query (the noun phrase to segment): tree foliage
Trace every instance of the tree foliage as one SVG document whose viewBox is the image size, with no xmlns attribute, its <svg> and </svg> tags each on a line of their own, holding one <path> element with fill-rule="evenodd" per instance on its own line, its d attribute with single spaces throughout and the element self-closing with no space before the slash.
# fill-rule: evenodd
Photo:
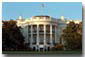
<svg viewBox="0 0 85 57">
<path fill-rule="evenodd" d="M 3 25 L 2 26 L 2 46 L 3 50 L 22 50 L 26 48 L 25 44 L 24 43 L 24 38 L 21 33 L 19 29 L 16 24 L 17 22 L 13 20 L 9 20 L 11 21 L 2 21 Z"/>
<path fill-rule="evenodd" d="M 75 24 L 74 22 L 70 22 L 67 26 L 66 29 L 63 30 L 63 34 L 61 36 L 61 40 L 63 40 L 63 42 L 62 42 L 64 45 L 66 49 L 72 49 L 70 50 L 78 49 L 82 49 L 82 22 L 79 24 Z"/>
</svg>

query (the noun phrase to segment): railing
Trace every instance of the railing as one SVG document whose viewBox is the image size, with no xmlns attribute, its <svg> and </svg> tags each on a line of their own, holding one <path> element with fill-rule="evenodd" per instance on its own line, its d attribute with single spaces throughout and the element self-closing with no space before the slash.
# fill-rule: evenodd
<svg viewBox="0 0 85 57">
<path fill-rule="evenodd" d="M 44 30 L 39 30 L 40 35 L 41 34 L 44 34 Z"/>
<path fill-rule="evenodd" d="M 44 32 L 44 30 L 39 30 L 39 33 L 43 34 Z M 35 33 L 37 33 L 37 30 L 35 28 L 32 32 Z M 50 30 L 46 30 L 46 33 L 49 34 L 50 34 Z M 32 30 L 28 30 L 28 33 L 31 33 L 31 31 Z M 52 33 L 55 33 L 55 30 L 52 30 Z"/>
<path fill-rule="evenodd" d="M 31 43 L 34 44 L 36 44 L 36 42 Z"/>
<path fill-rule="evenodd" d="M 44 42 L 39 42 L 39 44 L 44 44 Z"/>
<path fill-rule="evenodd" d="M 48 30 L 46 30 L 46 34 L 50 34 L 50 31 Z"/>
<path fill-rule="evenodd" d="M 47 42 L 47 44 L 50 44 L 50 42 Z"/>
</svg>

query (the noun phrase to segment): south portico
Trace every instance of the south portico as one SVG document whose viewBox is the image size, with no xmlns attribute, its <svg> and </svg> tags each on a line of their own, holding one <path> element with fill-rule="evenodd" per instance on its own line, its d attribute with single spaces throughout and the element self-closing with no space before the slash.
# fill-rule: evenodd
<svg viewBox="0 0 85 57">
<path fill-rule="evenodd" d="M 25 43 L 28 43 L 29 44 L 28 47 L 31 46 L 29 47 L 33 50 L 41 51 L 41 50 L 45 51 L 46 50 L 47 51 L 52 49 L 50 48 L 53 48 L 56 43 L 59 43 L 59 39 L 57 37 L 57 32 L 58 24 L 57 20 L 49 16 L 34 16 L 29 20 L 27 20 L 23 22 L 23 26 L 26 24 L 27 24 L 26 27 L 23 27 L 22 31 L 23 34 L 26 39 L 25 38 Z M 22 24 L 19 23 L 19 25 L 22 25 Z"/>
</svg>

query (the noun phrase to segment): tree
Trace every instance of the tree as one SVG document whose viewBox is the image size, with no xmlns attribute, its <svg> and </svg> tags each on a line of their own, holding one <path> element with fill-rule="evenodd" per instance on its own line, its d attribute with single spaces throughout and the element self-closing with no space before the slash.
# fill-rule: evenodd
<svg viewBox="0 0 85 57">
<path fill-rule="evenodd" d="M 57 44 L 55 47 L 56 50 L 63 50 L 63 45 L 61 44 Z"/>
<path fill-rule="evenodd" d="M 67 26 L 63 31 L 63 34 L 61 36 L 62 44 L 64 44 L 64 46 L 66 49 L 73 50 L 78 49 L 82 49 L 82 23 L 78 24 L 73 23 L 75 22 L 70 22 Z M 80 33 L 79 34 L 79 32 L 80 32 Z"/>
<path fill-rule="evenodd" d="M 24 38 L 21 33 L 19 29 L 16 24 L 17 22 L 13 20 L 9 20 L 11 21 L 1 21 L 3 22 L 2 29 L 2 49 L 5 50 L 21 50 L 26 49 L 26 47 L 24 43 Z"/>
</svg>

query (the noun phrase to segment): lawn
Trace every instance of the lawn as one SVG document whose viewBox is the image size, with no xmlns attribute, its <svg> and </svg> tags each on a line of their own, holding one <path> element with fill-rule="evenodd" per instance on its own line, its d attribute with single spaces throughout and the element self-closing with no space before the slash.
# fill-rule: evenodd
<svg viewBox="0 0 85 57">
<path fill-rule="evenodd" d="M 78 51 L 80 50 L 76 51 L 2 51 L 3 54 L 82 54 L 82 51 Z"/>
</svg>

